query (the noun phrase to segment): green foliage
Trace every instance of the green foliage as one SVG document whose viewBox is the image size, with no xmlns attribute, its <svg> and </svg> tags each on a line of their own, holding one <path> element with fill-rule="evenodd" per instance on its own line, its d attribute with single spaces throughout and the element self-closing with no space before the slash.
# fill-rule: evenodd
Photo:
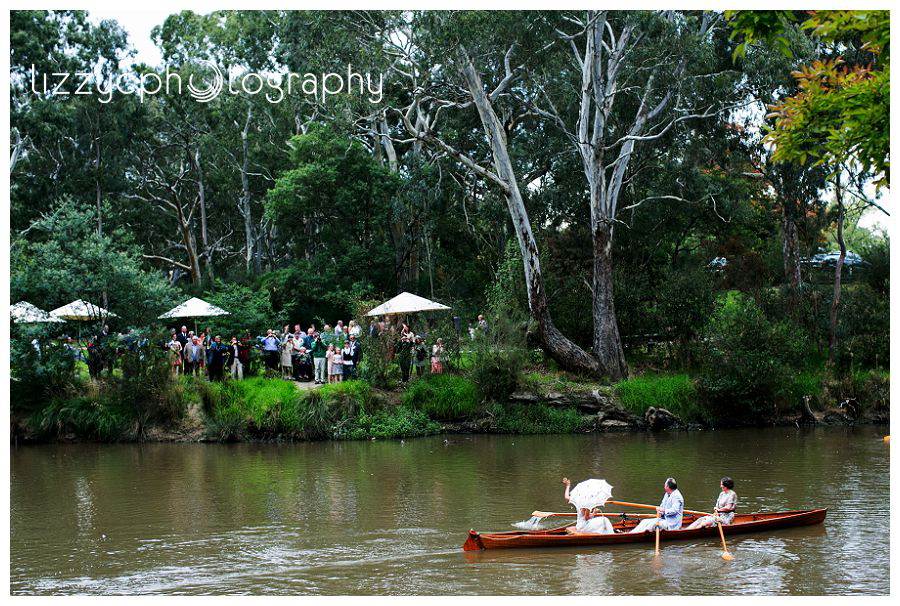
<svg viewBox="0 0 900 606">
<path fill-rule="evenodd" d="M 240 381 L 208 382 L 201 380 L 196 382 L 207 419 L 207 433 L 222 441 L 228 441 L 248 436 L 267 437 L 282 434 L 296 434 L 305 430 L 307 422 L 300 395 L 292 381 L 256 377 Z"/>
<path fill-rule="evenodd" d="M 391 439 L 417 437 L 439 433 L 440 425 L 428 417 L 424 411 L 411 409 L 405 406 L 393 408 L 381 408 L 369 413 L 363 412 L 341 424 L 336 428 L 333 437 L 339 439 L 359 440 L 364 439 Z"/>
<path fill-rule="evenodd" d="M 141 266 L 141 250 L 132 244 L 130 236 L 123 228 L 98 236 L 96 212 L 92 207 L 83 208 L 70 198 L 59 202 L 51 213 L 32 223 L 30 239 L 16 239 L 11 246 L 10 281 L 12 300 L 28 300 L 44 309 L 51 309 L 81 299 L 97 304 L 108 301 L 107 309 L 116 314 L 117 318 L 95 318 L 93 331 L 105 320 L 117 326 L 142 326 L 176 303 L 177 293 L 167 282 L 161 273 L 144 271 Z"/>
<path fill-rule="evenodd" d="M 213 329 L 212 334 L 221 334 L 224 341 L 230 342 L 230 336 L 236 336 L 240 339 L 249 329 L 254 337 L 260 333 L 264 334 L 265 329 L 277 326 L 276 316 L 272 309 L 269 293 L 264 290 L 254 290 L 248 287 L 217 280 L 215 287 L 216 291 L 205 295 L 204 300 L 229 312 L 228 316 L 223 316 L 201 319 L 200 330 L 208 326 Z"/>
<path fill-rule="evenodd" d="M 279 234 L 291 248 L 294 260 L 291 266 L 266 279 L 274 306 L 285 310 L 291 318 L 301 314 L 328 318 L 337 309 L 345 319 L 353 313 L 352 302 L 370 293 L 373 284 L 390 285 L 394 260 L 385 218 L 391 213 L 391 198 L 399 186 L 400 177 L 378 163 L 363 145 L 321 124 L 313 124 L 307 133 L 290 139 L 292 168 L 283 172 L 267 195 L 266 215 L 279 226 Z M 320 227 L 312 233 L 305 233 L 307 224 L 315 218 Z"/>
<path fill-rule="evenodd" d="M 513 319 L 502 315 L 487 317 L 489 328 L 486 334 L 476 330 L 476 340 L 462 344 L 471 348 L 471 366 L 468 370 L 468 376 L 477 386 L 483 400 L 501 402 L 506 400 L 519 384 L 523 368 L 528 358 L 528 353 L 525 349 L 525 336 L 523 327 Z"/>
<path fill-rule="evenodd" d="M 519 404 L 495 404 L 489 412 L 492 418 L 490 425 L 491 430 L 500 433 L 533 434 L 571 433 L 589 428 L 590 421 L 584 418 L 575 407 L 561 408 L 538 404 L 523 405 Z"/>
<path fill-rule="evenodd" d="M 471 381 L 463 377 L 446 374 L 439 374 L 425 376 L 412 382 L 403 396 L 403 403 L 412 409 L 422 411 L 432 418 L 443 420 L 452 420 L 470 416 L 475 412 L 481 401 L 477 386 Z"/>
<path fill-rule="evenodd" d="M 712 418 L 719 422 L 729 422 L 751 418 L 760 422 L 777 414 L 778 404 L 782 401 L 791 382 L 792 369 L 799 367 L 807 351 L 807 341 L 794 325 L 784 321 L 773 321 L 765 317 L 761 309 L 752 299 L 741 297 L 721 307 L 710 323 L 702 351 L 703 364 L 698 383 L 699 392 Z"/>
<path fill-rule="evenodd" d="M 55 399 L 33 414 L 29 421 L 30 428 L 39 436 L 52 439 L 71 433 L 81 438 L 96 439 L 100 441 L 115 441 L 124 435 L 132 424 L 132 420 L 125 410 L 109 399 L 97 399 L 90 397 L 75 397 L 77 398 Z"/>
<path fill-rule="evenodd" d="M 75 361 L 72 355 L 60 346 L 49 341 L 46 330 L 21 330 L 16 326 L 12 331 L 10 343 L 10 403 L 12 412 L 26 412 L 40 408 L 51 399 L 78 392 L 82 387 L 75 373 Z M 40 355 L 30 343 L 36 335 L 42 343 Z"/>
<path fill-rule="evenodd" d="M 627 409 L 639 416 L 643 416 L 649 407 L 665 408 L 687 422 L 704 422 L 708 420 L 693 381 L 688 375 L 663 376 L 645 375 L 624 380 L 615 385 L 615 391 L 621 404 Z"/>
<path fill-rule="evenodd" d="M 867 284 L 863 283 L 844 288 L 841 295 L 838 322 L 838 348 L 835 354 L 835 362 L 842 372 L 852 371 L 854 367 L 858 368 L 889 367 L 890 353 L 890 306 L 888 298 L 879 294 Z"/>
<path fill-rule="evenodd" d="M 150 423 L 163 424 L 175 423 L 181 419 L 186 411 L 186 402 L 183 385 L 175 380 L 172 375 L 167 353 L 156 348 L 148 347 L 139 350 L 124 349 L 117 354 L 116 363 L 121 370 L 121 374 L 107 378 L 105 382 L 105 397 L 127 410 L 130 418 L 137 422 L 139 429 Z"/>
</svg>

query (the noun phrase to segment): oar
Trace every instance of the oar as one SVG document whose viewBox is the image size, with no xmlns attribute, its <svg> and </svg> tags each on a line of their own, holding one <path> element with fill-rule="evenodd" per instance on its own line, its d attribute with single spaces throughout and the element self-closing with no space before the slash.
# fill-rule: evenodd
<svg viewBox="0 0 900 606">
<path fill-rule="evenodd" d="M 724 533 L 721 522 L 716 515 L 716 519 L 719 531 L 723 546 L 723 552 L 721 557 L 725 560 L 733 560 L 734 556 L 728 551 L 724 536 Z"/>
<path fill-rule="evenodd" d="M 655 557 L 658 557 L 660 552 L 659 548 L 660 538 L 660 526 L 659 524 L 660 514 L 661 513 L 657 512 L 657 523 L 655 531 Z"/>
<path fill-rule="evenodd" d="M 530 514 L 534 517 L 542 518 L 553 517 L 574 517 L 578 514 L 574 512 L 555 512 L 535 511 Z M 594 515 L 609 517 L 618 517 L 624 515 L 621 513 L 600 513 Z M 637 517 L 644 518 L 655 517 L 651 514 L 629 514 L 629 517 Z"/>
<path fill-rule="evenodd" d="M 641 504 L 628 502 L 614 501 L 611 500 L 606 502 L 606 504 L 616 505 L 640 508 L 651 509 L 657 509 L 657 506 L 646 504 Z M 684 509 L 683 513 L 705 516 L 709 516 L 714 515 L 706 512 L 695 511 L 693 510 Z"/>
</svg>

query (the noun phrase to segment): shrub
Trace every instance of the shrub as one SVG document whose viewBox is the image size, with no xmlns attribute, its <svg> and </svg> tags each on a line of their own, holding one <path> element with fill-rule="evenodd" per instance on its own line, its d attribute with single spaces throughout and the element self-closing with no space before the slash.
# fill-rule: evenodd
<svg viewBox="0 0 900 606">
<path fill-rule="evenodd" d="M 337 427 L 333 435 L 334 439 L 348 439 L 353 440 L 377 438 L 382 439 L 392 439 L 408 437 L 416 437 L 434 434 L 440 432 L 440 425 L 431 419 L 422 411 L 412 409 L 404 406 L 393 408 L 383 408 L 370 413 L 363 412 Z"/>
<path fill-rule="evenodd" d="M 696 387 L 687 374 L 668 376 L 645 375 L 624 380 L 615 385 L 615 392 L 624 407 L 634 413 L 642 416 L 649 407 L 664 408 L 686 421 L 695 422 L 703 422 L 708 420 L 699 398 Z"/>
<path fill-rule="evenodd" d="M 800 367 L 807 348 L 802 334 L 790 323 L 769 321 L 753 300 L 741 298 L 726 308 L 721 308 L 710 324 L 703 348 L 703 364 L 698 384 L 699 391 L 712 420 L 723 422 L 751 419 L 760 422 L 777 413 L 777 406 L 788 394 L 793 369 Z"/>
<path fill-rule="evenodd" d="M 56 438 L 70 432 L 79 436 L 105 441 L 113 441 L 120 438 L 127 430 L 131 424 L 130 416 L 113 402 L 107 399 L 99 400 L 87 397 L 54 400 L 33 414 L 29 421 L 30 428 L 41 437 Z"/>
<path fill-rule="evenodd" d="M 587 428 L 591 422 L 578 412 L 577 408 L 571 407 L 564 408 L 547 406 L 542 404 L 496 404 L 489 412 L 492 417 L 491 429 L 500 433 L 537 434 L 570 433 Z"/>
<path fill-rule="evenodd" d="M 412 382 L 403 396 L 403 403 L 413 409 L 422 411 L 431 418 L 445 420 L 451 420 L 472 415 L 479 406 L 480 400 L 477 386 L 471 381 L 463 377 L 444 374 L 437 375 L 427 375 Z"/>
</svg>

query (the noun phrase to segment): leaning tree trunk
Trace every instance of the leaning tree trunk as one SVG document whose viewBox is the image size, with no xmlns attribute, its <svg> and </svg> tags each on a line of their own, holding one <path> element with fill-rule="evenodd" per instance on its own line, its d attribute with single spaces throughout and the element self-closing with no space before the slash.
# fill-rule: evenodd
<svg viewBox="0 0 900 606">
<path fill-rule="evenodd" d="M 593 238 L 594 260 L 592 294 L 592 311 L 594 331 L 594 354 L 605 374 L 612 380 L 619 380 L 627 377 L 627 367 L 617 323 L 614 304 L 612 252 L 612 226 L 608 223 L 600 223 L 594 229 Z"/>
<path fill-rule="evenodd" d="M 463 63 L 461 71 L 472 97 L 491 147 L 494 166 L 500 179 L 506 186 L 505 196 L 522 257 L 530 312 L 537 325 L 537 336 L 545 352 L 565 369 L 598 375 L 601 369 L 596 359 L 566 337 L 555 327 L 548 306 L 537 246 L 526 209 L 508 151 L 505 132 L 483 88 L 481 78 L 464 49 L 459 48 Z"/>
<path fill-rule="evenodd" d="M 836 180 L 836 196 L 838 207 L 837 240 L 839 245 L 840 251 L 839 257 L 836 264 L 833 292 L 833 298 L 831 308 L 829 330 L 829 364 L 833 364 L 835 352 L 837 347 L 837 333 L 838 313 L 841 289 L 841 277 L 842 269 L 846 254 L 846 248 L 843 236 L 844 208 L 843 201 L 843 192 L 840 181 L 840 175 Z"/>
</svg>

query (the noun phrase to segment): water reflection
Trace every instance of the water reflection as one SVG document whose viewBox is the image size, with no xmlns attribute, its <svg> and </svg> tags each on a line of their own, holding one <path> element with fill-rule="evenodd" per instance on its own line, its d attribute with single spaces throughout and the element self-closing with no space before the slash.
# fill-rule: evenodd
<svg viewBox="0 0 900 606">
<path fill-rule="evenodd" d="M 275 445 L 74 445 L 11 448 L 10 589 L 13 594 L 186 594 L 326 595 L 343 594 L 532 594 L 536 595 L 711 594 L 886 594 L 889 588 L 888 455 L 880 427 L 805 431 L 788 430 L 565 436 L 454 436 L 396 442 Z M 617 499 L 657 502 L 662 479 L 674 474 L 690 508 L 702 509 L 716 498 L 719 476 L 734 476 L 742 511 L 830 507 L 827 523 L 765 535 L 726 536 L 735 560 L 722 561 L 719 538 L 683 543 L 662 543 L 659 559 L 653 556 L 653 543 L 608 547 L 461 552 L 467 529 L 506 530 L 535 510 L 564 510 L 560 478 L 604 477 L 612 483 Z"/>
</svg>

